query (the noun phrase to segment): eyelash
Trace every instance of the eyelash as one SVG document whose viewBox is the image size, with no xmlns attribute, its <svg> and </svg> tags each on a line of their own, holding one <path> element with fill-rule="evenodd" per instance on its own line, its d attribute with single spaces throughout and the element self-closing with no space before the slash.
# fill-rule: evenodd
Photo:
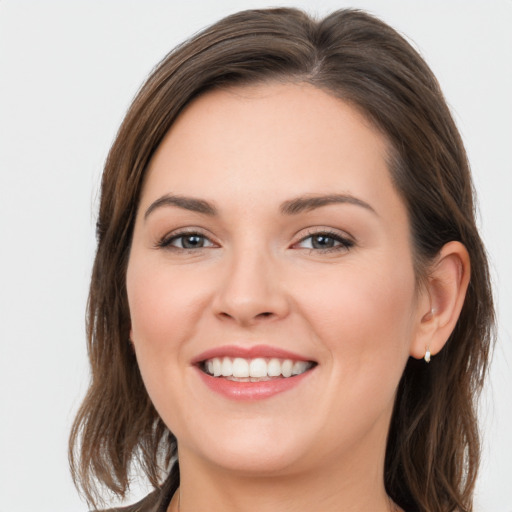
<svg viewBox="0 0 512 512">
<path fill-rule="evenodd" d="M 314 230 L 309 233 L 295 244 L 293 245 L 297 245 L 311 238 L 318 237 L 323 237 L 331 239 L 336 243 L 339 244 L 331 247 L 321 249 L 309 248 L 303 248 L 308 249 L 310 253 L 327 253 L 336 252 L 347 251 L 352 248 L 355 244 L 353 240 L 346 238 L 342 236 L 337 232 L 326 230 Z"/>
<path fill-rule="evenodd" d="M 194 252 L 199 249 L 203 249 L 208 248 L 215 244 L 203 233 L 194 229 L 189 231 L 185 230 L 171 235 L 167 235 L 157 242 L 156 247 L 159 248 L 173 250 L 190 252 Z M 205 240 L 209 241 L 212 245 L 211 246 L 194 248 L 177 247 L 171 244 L 175 241 L 189 237 L 194 237 L 192 236 L 200 237 Z"/>
<path fill-rule="evenodd" d="M 170 235 L 172 236 L 167 235 L 157 242 L 156 248 L 190 252 L 195 252 L 201 249 L 207 249 L 215 245 L 205 234 L 195 230 L 183 231 Z M 337 232 L 326 230 L 312 231 L 292 246 L 295 247 L 309 239 L 315 237 L 324 237 L 332 240 L 338 244 L 332 247 L 322 248 L 301 248 L 307 250 L 311 253 L 329 253 L 334 252 L 347 251 L 355 245 L 354 241 L 347 238 L 343 237 Z M 171 244 L 180 239 L 194 236 L 199 237 L 210 243 L 211 245 L 194 248 L 178 247 Z"/>
</svg>

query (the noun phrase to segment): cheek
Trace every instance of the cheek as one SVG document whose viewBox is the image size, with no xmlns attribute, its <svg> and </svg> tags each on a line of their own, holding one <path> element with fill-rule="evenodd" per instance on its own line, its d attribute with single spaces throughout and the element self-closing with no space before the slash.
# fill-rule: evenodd
<svg viewBox="0 0 512 512">
<path fill-rule="evenodd" d="M 319 399 L 317 406 L 329 420 L 322 429 L 325 438 L 333 439 L 340 435 L 340 429 L 354 442 L 359 439 L 375 424 L 384 425 L 382 432 L 386 431 L 398 384 L 409 356 L 409 348 L 414 326 L 413 319 L 415 282 L 413 272 L 383 267 L 378 271 L 369 267 L 363 268 L 347 267 L 320 286 L 311 283 L 309 299 L 303 301 L 301 309 L 313 330 L 318 346 L 323 352 L 323 360 L 329 377 L 325 387 L 325 394 Z M 352 420 L 347 423 L 348 416 Z"/>
<path fill-rule="evenodd" d="M 182 271 L 169 272 L 169 266 L 162 263 L 133 258 L 128 267 L 127 276 L 127 290 L 131 318 L 132 338 L 140 371 L 149 394 L 157 409 L 171 397 L 165 394 L 173 392 L 173 387 L 167 385 L 169 380 L 174 381 L 186 367 L 185 350 L 188 341 L 195 338 L 198 322 L 198 313 L 202 299 L 200 295 L 205 288 L 193 280 L 194 276 Z"/>
<path fill-rule="evenodd" d="M 198 313 L 202 299 L 200 295 L 205 288 L 194 280 L 195 276 L 182 271 L 170 272 L 169 266 L 147 258 L 138 258 L 134 256 L 130 261 L 127 271 L 127 290 L 131 321 L 131 333 L 140 372 L 148 393 L 154 405 L 169 426 L 172 422 L 168 416 L 169 411 L 173 411 L 181 401 L 180 388 L 175 385 L 176 382 L 183 382 L 185 370 L 188 366 L 184 356 L 187 342 L 196 336 L 198 321 Z"/>
<path fill-rule="evenodd" d="M 154 262 L 135 261 L 129 264 L 127 275 L 127 288 L 133 338 L 136 344 L 153 346 L 155 350 L 169 345 L 169 341 L 178 346 L 187 336 L 187 331 L 193 328 L 198 305 L 202 300 L 199 294 L 204 288 L 194 281 L 194 276 L 189 273 L 177 272 L 169 272 L 168 266 Z"/>
<path fill-rule="evenodd" d="M 375 261 L 369 265 L 345 265 L 321 281 L 313 280 L 304 287 L 309 290 L 308 298 L 304 297 L 302 309 L 326 349 L 332 354 L 333 364 L 343 366 L 345 371 L 350 364 L 357 370 L 369 364 L 376 370 L 386 363 L 398 358 L 400 366 L 407 359 L 409 343 L 413 334 L 415 282 L 412 266 L 397 266 L 392 260 L 382 263 Z"/>
</svg>

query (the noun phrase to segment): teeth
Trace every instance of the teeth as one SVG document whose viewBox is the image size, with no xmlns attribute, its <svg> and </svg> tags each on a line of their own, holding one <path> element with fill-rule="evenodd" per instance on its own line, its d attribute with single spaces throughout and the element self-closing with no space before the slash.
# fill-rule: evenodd
<svg viewBox="0 0 512 512">
<path fill-rule="evenodd" d="M 249 377 L 249 363 L 244 359 L 240 358 L 236 358 L 233 362 L 232 372 L 232 376 L 241 378 L 244 377 Z"/>
<path fill-rule="evenodd" d="M 281 362 L 277 359 L 274 358 L 269 361 L 267 368 L 267 372 L 268 376 L 272 377 L 276 377 L 281 375 Z"/>
<path fill-rule="evenodd" d="M 233 374 L 233 367 L 231 359 L 227 358 L 223 358 L 221 368 L 221 375 L 224 377 L 232 376 Z"/>
<path fill-rule="evenodd" d="M 261 358 L 251 360 L 249 367 L 249 377 L 267 377 L 267 364 L 265 360 Z"/>
<path fill-rule="evenodd" d="M 283 376 L 285 377 L 289 377 L 292 375 L 293 363 L 292 361 L 287 359 L 282 363 L 282 367 L 281 371 Z"/>
<path fill-rule="evenodd" d="M 218 377 L 222 375 L 222 363 L 220 359 L 219 358 L 215 358 L 212 360 L 207 361 L 212 361 L 213 371 L 210 371 L 208 365 L 207 366 L 208 372 L 216 377 Z"/>
<path fill-rule="evenodd" d="M 293 361 L 290 359 L 283 360 L 275 358 L 267 359 L 261 358 L 257 358 L 249 360 L 242 358 L 233 358 L 226 357 L 222 358 L 215 358 L 205 361 L 203 368 L 207 373 L 216 377 L 231 377 L 234 379 L 249 379 L 252 381 L 259 379 L 267 379 L 270 377 L 289 377 L 302 374 L 313 366 L 313 363 L 302 361 Z"/>
<path fill-rule="evenodd" d="M 304 361 L 297 361 L 293 364 L 292 375 L 298 375 L 305 372 L 308 368 L 308 363 Z"/>
</svg>

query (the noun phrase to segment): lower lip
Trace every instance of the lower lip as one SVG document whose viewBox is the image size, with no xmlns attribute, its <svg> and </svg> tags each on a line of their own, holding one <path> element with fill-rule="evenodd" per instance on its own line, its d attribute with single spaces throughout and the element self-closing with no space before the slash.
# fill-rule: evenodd
<svg viewBox="0 0 512 512">
<path fill-rule="evenodd" d="M 200 376 L 203 381 L 211 390 L 228 398 L 234 400 L 258 400 L 265 399 L 289 390 L 297 386 L 312 373 L 313 369 L 308 370 L 302 374 L 291 377 L 277 379 L 259 382 L 241 382 L 233 381 L 220 377 L 214 377 L 209 375 L 197 368 Z"/>
</svg>

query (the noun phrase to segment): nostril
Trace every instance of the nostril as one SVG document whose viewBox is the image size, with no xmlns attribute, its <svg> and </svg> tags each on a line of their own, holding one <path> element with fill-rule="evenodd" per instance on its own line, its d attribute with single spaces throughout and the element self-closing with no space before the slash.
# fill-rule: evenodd
<svg viewBox="0 0 512 512">
<path fill-rule="evenodd" d="M 265 312 L 259 313 L 254 316 L 235 315 L 225 311 L 218 312 L 218 317 L 225 320 L 233 320 L 238 322 L 250 324 L 254 322 L 262 321 L 266 319 L 272 319 L 277 315 L 272 312 Z"/>
</svg>

